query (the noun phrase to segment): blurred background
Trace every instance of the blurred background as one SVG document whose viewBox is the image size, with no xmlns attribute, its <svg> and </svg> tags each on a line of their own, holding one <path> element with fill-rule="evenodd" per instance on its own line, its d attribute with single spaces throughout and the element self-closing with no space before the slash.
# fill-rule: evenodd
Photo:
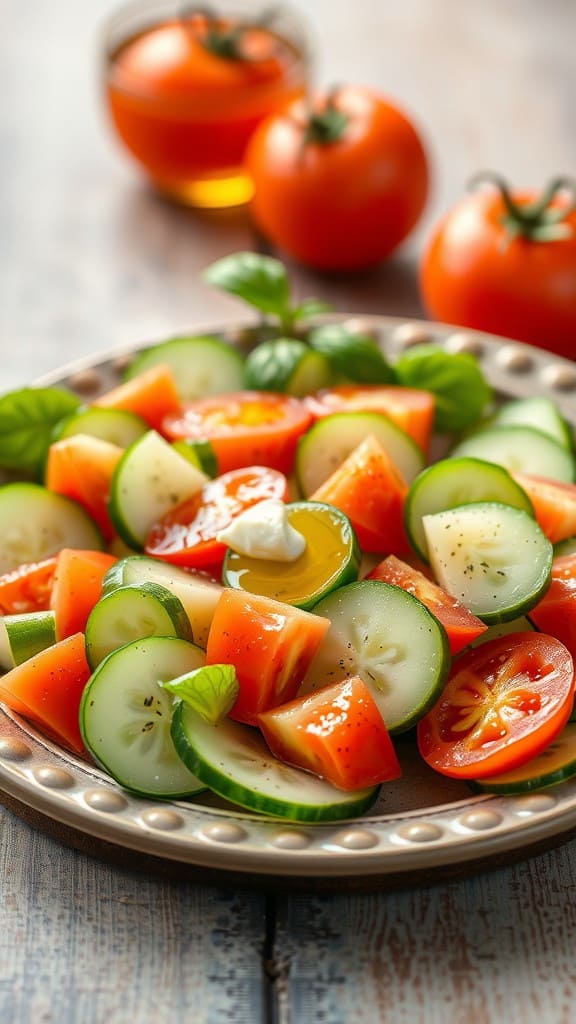
<svg viewBox="0 0 576 1024">
<path fill-rule="evenodd" d="M 233 317 L 243 311 L 232 298 L 216 293 L 200 280 L 200 270 L 216 258 L 238 250 L 262 248 L 245 208 L 204 212 L 181 208 L 155 196 L 113 137 L 102 99 L 101 41 L 104 23 L 119 1 L 35 0 L 3 0 L 0 46 L 0 314 L 1 391 L 10 389 L 68 360 L 132 342 L 156 339 Z M 344 310 L 422 317 L 416 281 L 417 260 L 424 241 L 437 217 L 461 196 L 470 177 L 479 169 L 494 168 L 517 185 L 541 188 L 552 175 L 569 172 L 576 162 L 576 7 L 572 0 L 486 0 L 474 4 L 453 0 L 404 0 L 400 5 L 374 0 L 294 0 L 292 6 L 308 20 L 314 47 L 314 81 L 320 86 L 345 83 L 364 84 L 382 91 L 410 114 L 426 142 L 433 173 L 431 198 L 417 229 L 389 262 L 369 271 L 346 276 L 322 274 L 291 265 L 298 293 L 315 295 Z"/>
</svg>

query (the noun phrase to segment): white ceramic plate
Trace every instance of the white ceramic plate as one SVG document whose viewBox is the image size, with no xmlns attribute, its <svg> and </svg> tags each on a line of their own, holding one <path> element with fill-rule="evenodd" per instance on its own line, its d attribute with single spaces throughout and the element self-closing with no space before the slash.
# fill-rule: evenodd
<svg viewBox="0 0 576 1024">
<path fill-rule="evenodd" d="M 145 801 L 123 791 L 102 772 L 61 750 L 5 709 L 0 714 L 0 799 L 35 823 L 56 825 L 54 831 L 68 841 L 106 855 L 113 849 L 125 853 L 124 863 L 147 857 L 150 862 L 174 867 L 179 874 L 205 871 L 243 876 L 248 880 L 296 880 L 313 885 L 397 884 L 400 879 L 422 880 L 437 873 L 471 869 L 480 864 L 490 866 L 560 841 L 576 830 L 576 779 L 541 793 L 510 797 L 472 796 L 465 783 L 443 778 L 429 770 L 408 740 L 397 743 L 404 771 L 401 781 L 384 787 L 379 801 L 366 817 L 328 825 L 297 825 L 249 814 L 205 795 L 191 803 Z M 473 352 L 479 359 L 487 378 L 502 396 L 550 395 L 570 421 L 576 426 L 576 365 L 519 343 L 421 322 L 407 322 L 385 317 L 361 317 L 362 323 L 377 332 L 385 351 L 394 358 L 403 347 L 429 339 L 449 350 Z M 88 399 L 119 382 L 121 371 L 135 351 L 123 349 L 93 361 L 69 366 L 35 383 L 64 384 Z M 227 336 L 237 335 L 241 327 L 226 327 Z"/>
</svg>

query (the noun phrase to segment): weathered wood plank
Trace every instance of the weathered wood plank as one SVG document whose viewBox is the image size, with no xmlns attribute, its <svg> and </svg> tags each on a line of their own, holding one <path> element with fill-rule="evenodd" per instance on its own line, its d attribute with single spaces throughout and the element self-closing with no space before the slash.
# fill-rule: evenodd
<svg viewBox="0 0 576 1024">
<path fill-rule="evenodd" d="M 49 1024 L 126 1024 L 129 1020 L 144 1024 L 190 1019 L 199 1024 L 223 1024 L 232 1020 L 242 1024 L 256 1024 L 263 1019 L 265 995 L 262 966 L 265 919 L 264 896 L 246 891 L 198 886 L 184 881 L 158 880 L 99 862 L 84 854 L 70 851 L 23 824 L 8 811 L 0 809 L 0 1022 L 10 1024 L 29 1022 Z"/>
<path fill-rule="evenodd" d="M 279 987 L 282 1024 L 327 1020 L 332 1024 L 375 1024 L 457 1024 L 467 1020 L 479 1024 L 568 1024 L 573 1020 L 576 997 L 576 841 L 511 868 L 447 884 L 398 893 L 296 897 L 280 901 L 275 944 L 281 976 Z"/>
</svg>

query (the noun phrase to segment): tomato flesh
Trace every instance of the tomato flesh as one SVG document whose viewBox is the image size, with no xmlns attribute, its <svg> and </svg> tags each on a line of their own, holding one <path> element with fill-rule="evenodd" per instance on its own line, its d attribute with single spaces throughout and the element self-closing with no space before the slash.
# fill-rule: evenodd
<svg viewBox="0 0 576 1024">
<path fill-rule="evenodd" d="M 469 651 L 456 660 L 440 700 L 418 724 L 417 731 L 419 750 L 425 761 L 443 775 L 465 778 L 481 778 L 507 771 L 525 763 L 548 746 L 569 719 L 574 700 L 574 665 L 570 653 L 560 641 L 548 635 L 536 633 L 515 633 L 495 639 Z"/>
<path fill-rule="evenodd" d="M 576 554 L 556 558 L 553 563 L 551 585 L 544 597 L 530 613 L 530 618 L 539 629 L 559 639 L 568 649 L 576 660 Z"/>
<path fill-rule="evenodd" d="M 311 414 L 298 399 L 270 392 L 245 391 L 212 396 L 186 404 L 181 413 L 166 416 L 162 424 L 163 433 L 171 440 L 209 441 L 215 453 L 220 473 L 253 465 L 265 465 L 288 474 L 292 469 L 298 440 L 308 427 L 312 418 Z"/>
<path fill-rule="evenodd" d="M 304 403 L 316 419 L 335 413 L 346 412 L 378 412 L 388 416 L 394 423 L 402 429 L 426 452 L 429 448 L 435 409 L 435 400 L 431 393 L 420 389 L 395 386 L 364 385 L 360 387 L 353 385 L 342 385 L 337 387 L 323 389 L 303 399 Z"/>
<path fill-rule="evenodd" d="M 398 778 L 402 771 L 393 745 L 379 710 L 366 685 L 358 675 L 258 715 L 258 723 L 272 752 L 282 760 L 310 771 L 326 779 L 341 790 L 352 791 Z"/>
<path fill-rule="evenodd" d="M 260 595 L 253 595 L 225 588 L 217 605 L 208 638 L 206 653 L 206 664 L 230 664 L 235 666 L 240 687 L 238 698 L 230 713 L 231 717 L 248 724 L 257 725 L 257 714 L 294 698 L 312 660 L 330 626 L 328 619 Z"/>
<path fill-rule="evenodd" d="M 56 555 L 39 562 L 23 564 L 17 568 L 0 576 L 0 615 L 8 615 L 40 611 L 49 609 L 52 584 L 57 561 Z"/>
<path fill-rule="evenodd" d="M 233 470 L 210 481 L 195 495 L 173 509 L 152 526 L 145 543 L 145 552 L 149 555 L 175 564 L 198 569 L 209 569 L 219 572 L 227 550 L 226 544 L 217 540 L 217 534 L 228 526 L 241 512 L 263 500 L 273 498 L 289 501 L 289 488 L 287 478 L 279 471 L 262 466 L 254 465 L 249 468 Z"/>
</svg>

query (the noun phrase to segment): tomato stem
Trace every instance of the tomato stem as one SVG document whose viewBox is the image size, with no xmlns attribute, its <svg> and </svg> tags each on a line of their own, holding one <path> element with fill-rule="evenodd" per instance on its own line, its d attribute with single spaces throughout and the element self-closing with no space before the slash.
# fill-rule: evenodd
<svg viewBox="0 0 576 1024">
<path fill-rule="evenodd" d="M 266 12 L 259 18 L 255 18 L 248 23 L 238 21 L 231 25 L 210 6 L 201 4 L 191 6 L 185 5 L 181 10 L 180 18 L 190 30 L 196 35 L 201 46 L 205 49 L 217 56 L 227 60 L 252 60 L 242 47 L 246 33 L 255 27 L 264 26 L 269 19 L 270 12 Z"/>
<path fill-rule="evenodd" d="M 349 116 L 337 106 L 339 87 L 334 86 L 329 92 L 321 109 L 310 108 L 307 114 L 304 138 L 304 145 L 312 143 L 313 144 L 326 145 L 338 141 L 342 136 L 349 122 Z"/>
<path fill-rule="evenodd" d="M 560 240 L 572 237 L 574 233 L 572 225 L 566 223 L 566 219 L 576 208 L 576 180 L 560 176 L 552 180 L 534 202 L 519 203 L 514 199 L 506 182 L 498 174 L 491 172 L 481 172 L 472 179 L 471 186 L 486 182 L 493 184 L 499 191 L 505 210 L 501 220 L 509 239 L 520 237 L 539 242 Z M 569 202 L 558 206 L 555 201 L 559 192 L 567 192 L 570 197 Z"/>
</svg>

